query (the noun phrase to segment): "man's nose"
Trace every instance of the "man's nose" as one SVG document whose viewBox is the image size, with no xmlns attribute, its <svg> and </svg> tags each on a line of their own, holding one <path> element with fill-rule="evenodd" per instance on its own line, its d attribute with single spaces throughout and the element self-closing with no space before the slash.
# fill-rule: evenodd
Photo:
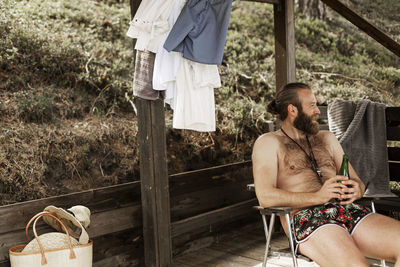
<svg viewBox="0 0 400 267">
<path fill-rule="evenodd" d="M 321 113 L 318 107 L 316 107 L 314 111 L 314 113 L 319 115 Z"/>
</svg>

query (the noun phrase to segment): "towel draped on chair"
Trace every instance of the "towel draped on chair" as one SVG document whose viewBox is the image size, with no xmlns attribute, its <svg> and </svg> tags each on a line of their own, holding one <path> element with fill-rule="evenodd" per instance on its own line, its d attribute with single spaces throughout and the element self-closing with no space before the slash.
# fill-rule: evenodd
<svg viewBox="0 0 400 267">
<path fill-rule="evenodd" d="M 362 100 L 357 103 L 350 101 L 335 99 L 332 103 L 328 105 L 328 117 L 329 129 L 335 134 L 342 146 L 345 153 L 348 154 L 351 164 L 365 185 L 369 184 L 368 188 L 365 195 L 378 194 L 391 194 L 389 184 L 389 176 L 386 132 L 385 105 L 380 103 L 376 103 L 369 100 Z"/>
</svg>

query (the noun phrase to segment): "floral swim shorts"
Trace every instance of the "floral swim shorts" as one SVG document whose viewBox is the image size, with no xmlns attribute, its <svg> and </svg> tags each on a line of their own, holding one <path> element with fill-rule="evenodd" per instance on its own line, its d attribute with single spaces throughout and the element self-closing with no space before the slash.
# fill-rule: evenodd
<svg viewBox="0 0 400 267">
<path fill-rule="evenodd" d="M 297 211 L 293 216 L 294 239 L 296 244 L 296 251 L 297 253 L 298 244 L 307 240 L 318 228 L 328 225 L 337 225 L 352 234 L 360 221 L 368 215 L 371 214 L 370 210 L 360 205 L 353 203 L 343 206 L 337 203 L 329 203 L 331 202 L 321 205 L 308 208 Z"/>
</svg>

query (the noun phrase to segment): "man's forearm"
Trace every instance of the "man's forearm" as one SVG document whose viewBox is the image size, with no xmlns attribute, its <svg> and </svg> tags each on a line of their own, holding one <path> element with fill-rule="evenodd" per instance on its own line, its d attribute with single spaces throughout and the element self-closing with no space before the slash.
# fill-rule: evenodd
<svg viewBox="0 0 400 267">
<path fill-rule="evenodd" d="M 267 193 L 257 195 L 258 200 L 260 205 L 266 208 L 271 207 L 283 206 L 295 208 L 300 208 L 317 205 L 324 202 L 317 199 L 315 192 L 291 192 L 279 189 L 275 189 Z"/>
</svg>

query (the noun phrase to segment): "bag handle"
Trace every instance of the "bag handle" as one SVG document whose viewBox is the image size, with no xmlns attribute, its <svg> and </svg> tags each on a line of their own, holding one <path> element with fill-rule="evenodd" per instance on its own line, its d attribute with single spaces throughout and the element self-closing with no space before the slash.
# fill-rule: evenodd
<svg viewBox="0 0 400 267">
<path fill-rule="evenodd" d="M 41 264 L 43 265 L 47 264 L 47 260 L 45 256 L 43 247 L 38 237 L 36 229 L 36 224 L 38 220 L 42 217 L 47 216 L 51 217 L 57 221 L 61 226 L 65 232 L 67 236 L 69 248 L 70 250 L 70 259 L 72 259 L 76 258 L 76 256 L 74 252 L 70 235 L 66 227 L 62 222 L 60 219 L 48 212 L 41 212 L 33 216 L 27 224 L 25 230 L 25 234 L 27 238 L 28 242 L 30 239 L 28 233 L 28 231 L 29 227 L 33 220 L 33 232 L 36 239 L 40 248 L 41 256 L 42 254 L 42 259 Z"/>
</svg>

